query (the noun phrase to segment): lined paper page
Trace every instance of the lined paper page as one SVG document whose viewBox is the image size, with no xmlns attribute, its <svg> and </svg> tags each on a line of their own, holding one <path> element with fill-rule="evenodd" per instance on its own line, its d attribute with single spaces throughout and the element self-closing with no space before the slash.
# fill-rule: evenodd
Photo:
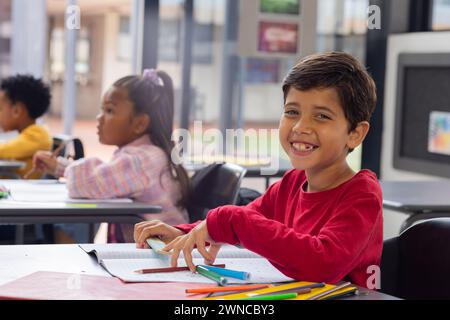
<svg viewBox="0 0 450 320">
<path fill-rule="evenodd" d="M 99 262 L 105 259 L 151 259 L 158 258 L 152 250 L 144 249 L 140 249 L 136 248 L 135 244 L 84 244 L 78 246 L 88 253 L 92 253 L 96 255 Z"/>
<path fill-rule="evenodd" d="M 153 251 L 149 249 L 138 249 L 134 243 L 127 243 L 125 244 L 85 244 L 79 245 L 85 252 L 89 253 L 95 251 L 99 261 L 103 259 L 150 259 L 154 258 L 159 259 L 159 255 L 155 255 Z M 258 255 L 248 250 L 229 245 L 223 245 L 216 258 L 262 258 Z M 196 249 L 192 252 L 193 258 L 202 258 L 201 254 Z M 180 257 L 183 258 L 183 253 L 180 253 Z"/>
<path fill-rule="evenodd" d="M 154 259 L 105 259 L 101 263 L 108 272 L 126 282 L 185 282 L 208 283 L 215 283 L 215 282 L 198 274 L 194 274 L 189 271 L 183 271 L 166 273 L 140 274 L 133 272 L 136 270 L 148 268 L 155 268 L 170 267 L 169 261 Z M 245 271 L 250 273 L 250 280 L 240 280 L 231 278 L 227 278 L 230 283 L 242 284 L 249 283 L 266 283 L 291 281 L 291 278 L 285 276 L 274 267 L 265 259 L 256 258 L 228 259 L 216 259 L 215 263 L 220 264 L 225 264 L 227 268 L 237 270 Z M 203 259 L 194 259 L 194 264 L 204 264 Z M 177 266 L 186 266 L 184 260 L 180 259 Z"/>
</svg>

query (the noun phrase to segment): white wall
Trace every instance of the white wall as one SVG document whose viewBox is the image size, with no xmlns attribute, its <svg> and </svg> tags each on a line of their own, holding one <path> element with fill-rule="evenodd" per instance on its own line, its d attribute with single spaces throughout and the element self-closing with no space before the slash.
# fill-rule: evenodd
<svg viewBox="0 0 450 320">
<path fill-rule="evenodd" d="M 387 58 L 385 84 L 384 111 L 384 122 L 381 167 L 382 174 L 381 179 L 386 180 L 435 180 L 439 179 L 438 177 L 395 169 L 393 165 L 394 136 L 395 130 L 395 110 L 396 96 L 397 66 L 398 54 L 408 52 L 412 53 L 429 52 L 450 52 L 450 32 L 429 32 L 425 33 L 415 33 L 391 35 L 388 40 Z M 384 210 L 384 239 L 389 238 L 397 235 L 402 222 L 407 218 L 407 215 L 388 210 Z"/>
</svg>

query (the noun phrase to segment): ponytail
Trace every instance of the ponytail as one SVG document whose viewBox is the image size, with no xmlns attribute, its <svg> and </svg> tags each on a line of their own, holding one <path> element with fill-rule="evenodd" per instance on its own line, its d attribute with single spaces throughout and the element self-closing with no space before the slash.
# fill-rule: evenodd
<svg viewBox="0 0 450 320">
<path fill-rule="evenodd" d="M 114 86 L 125 88 L 128 92 L 129 98 L 133 104 L 135 113 L 146 113 L 150 118 L 150 124 L 148 128 L 148 133 L 153 143 L 164 151 L 167 157 L 171 176 L 179 182 L 181 191 L 181 197 L 177 204 L 178 207 L 187 207 L 190 193 L 190 180 L 186 171 L 182 165 L 177 165 L 172 161 L 171 154 L 174 144 L 172 138 L 174 115 L 174 92 L 172 79 L 165 71 L 145 70 L 143 76 L 128 76 L 120 79 L 114 83 Z"/>
</svg>

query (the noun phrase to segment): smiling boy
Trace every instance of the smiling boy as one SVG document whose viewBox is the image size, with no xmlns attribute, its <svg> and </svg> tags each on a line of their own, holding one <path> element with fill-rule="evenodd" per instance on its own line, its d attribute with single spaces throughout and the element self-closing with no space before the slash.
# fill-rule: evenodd
<svg viewBox="0 0 450 320">
<path fill-rule="evenodd" d="M 278 269 L 286 275 L 298 280 L 334 283 L 345 279 L 361 286 L 367 286 L 368 266 L 379 265 L 382 251 L 382 194 L 376 175 L 369 170 L 353 171 L 347 163 L 346 156 L 362 143 L 369 129 L 369 121 L 376 104 L 376 89 L 373 80 L 358 61 L 346 53 L 330 52 L 307 57 L 299 61 L 288 74 L 283 83 L 284 107 L 279 127 L 280 142 L 295 169 L 286 173 L 283 179 L 271 186 L 264 195 L 244 207 L 224 206 L 209 211 L 206 220 L 194 224 L 172 227 L 156 222 L 143 222 L 135 226 L 135 239 L 139 247 L 144 247 L 146 237 L 157 236 L 170 243 L 162 250 L 173 250 L 171 262 L 174 266 L 181 250 L 188 266 L 194 271 L 191 253 L 195 245 L 208 263 L 213 263 L 221 243 L 238 244 L 265 257 Z M 206 242 L 211 244 L 207 249 Z"/>
</svg>

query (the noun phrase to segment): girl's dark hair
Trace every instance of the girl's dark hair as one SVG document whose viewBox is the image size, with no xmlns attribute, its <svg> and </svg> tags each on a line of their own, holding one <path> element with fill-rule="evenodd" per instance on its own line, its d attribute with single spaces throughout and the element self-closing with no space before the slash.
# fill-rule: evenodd
<svg viewBox="0 0 450 320">
<path fill-rule="evenodd" d="M 117 88 L 122 88 L 127 91 L 129 100 L 132 102 L 135 114 L 146 113 L 150 119 L 150 124 L 147 132 L 150 137 L 152 142 L 163 150 L 167 157 L 170 165 L 170 171 L 173 178 L 179 181 L 181 188 L 181 198 L 177 204 L 180 207 L 186 207 L 189 199 L 190 181 L 187 173 L 182 165 L 176 165 L 171 158 L 171 153 L 175 143 L 171 139 L 173 130 L 174 110 L 174 93 L 172 80 L 166 72 L 158 70 L 156 71 L 158 79 L 152 79 L 148 77 L 140 76 L 126 76 L 116 81 L 113 86 Z"/>
</svg>

